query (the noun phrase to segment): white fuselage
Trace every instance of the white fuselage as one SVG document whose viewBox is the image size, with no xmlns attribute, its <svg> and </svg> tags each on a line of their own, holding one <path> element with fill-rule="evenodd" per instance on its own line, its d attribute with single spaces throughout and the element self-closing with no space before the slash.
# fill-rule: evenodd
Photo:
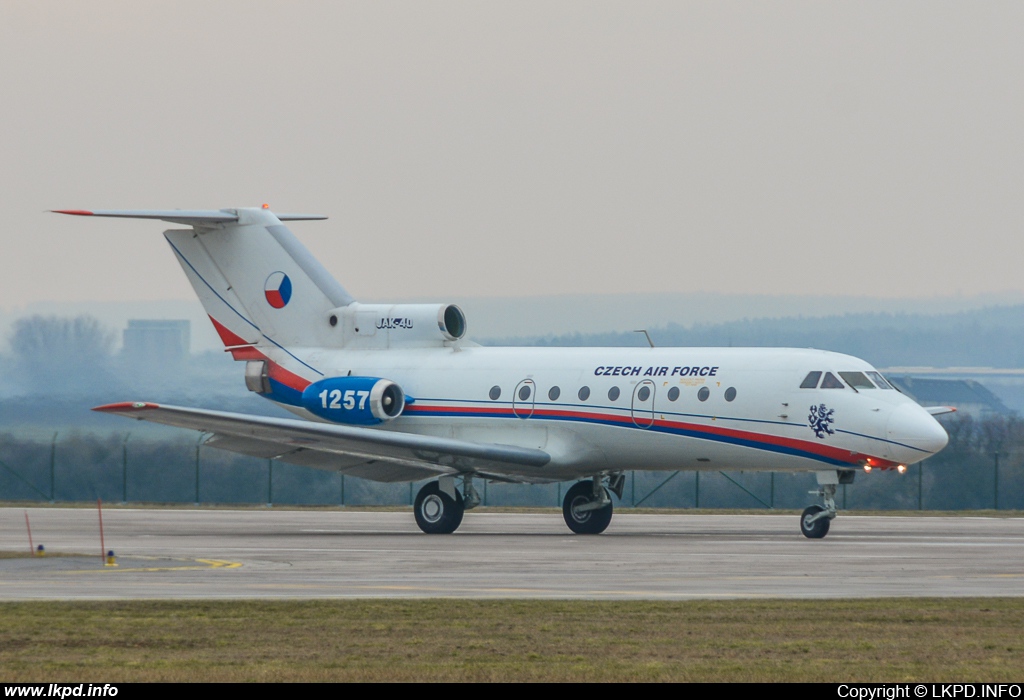
<svg viewBox="0 0 1024 700">
<path fill-rule="evenodd" d="M 921 461 L 946 445 L 946 433 L 930 414 L 908 397 L 890 388 L 799 388 L 809 372 L 869 372 L 875 369 L 862 360 L 848 355 L 808 349 L 760 348 L 501 348 L 454 346 L 443 348 L 348 350 L 295 349 L 295 355 L 327 376 L 364 376 L 386 378 L 399 384 L 411 401 L 401 416 L 383 425 L 382 429 L 541 449 L 552 455 L 549 465 L 511 470 L 530 480 L 547 481 L 622 470 L 785 470 L 816 471 L 870 467 L 889 468 Z M 321 420 L 300 407 L 284 405 L 304 417 Z M 814 417 L 827 414 L 824 427 Z"/>
</svg>

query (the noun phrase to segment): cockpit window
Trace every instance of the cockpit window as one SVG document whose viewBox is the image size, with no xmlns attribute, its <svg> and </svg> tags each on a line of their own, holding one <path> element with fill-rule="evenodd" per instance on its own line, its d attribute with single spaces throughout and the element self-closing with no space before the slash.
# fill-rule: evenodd
<svg viewBox="0 0 1024 700">
<path fill-rule="evenodd" d="M 837 377 L 830 372 L 826 372 L 820 388 L 825 389 L 842 389 L 846 386 Z"/>
<path fill-rule="evenodd" d="M 873 383 L 861 372 L 839 372 L 840 377 L 855 389 L 876 389 Z"/>
<path fill-rule="evenodd" d="M 822 373 L 821 371 L 811 371 L 805 378 L 799 388 L 816 388 Z"/>
<path fill-rule="evenodd" d="M 894 388 L 878 371 L 871 371 L 866 373 L 880 389 L 891 390 Z"/>
</svg>

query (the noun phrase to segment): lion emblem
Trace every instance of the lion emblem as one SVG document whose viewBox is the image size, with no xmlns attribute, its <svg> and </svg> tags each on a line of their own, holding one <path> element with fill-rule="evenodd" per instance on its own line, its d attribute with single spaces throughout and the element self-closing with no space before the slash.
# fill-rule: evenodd
<svg viewBox="0 0 1024 700">
<path fill-rule="evenodd" d="M 833 415 L 835 409 L 828 409 L 823 403 L 817 406 L 811 405 L 808 420 L 811 428 L 819 439 L 825 439 L 826 435 L 833 435 L 835 431 L 830 426 L 834 421 Z"/>
</svg>

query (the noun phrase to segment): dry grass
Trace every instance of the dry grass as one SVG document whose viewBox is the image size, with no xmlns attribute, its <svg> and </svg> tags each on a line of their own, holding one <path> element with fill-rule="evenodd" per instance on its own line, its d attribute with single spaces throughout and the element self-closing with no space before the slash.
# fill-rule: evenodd
<svg viewBox="0 0 1024 700">
<path fill-rule="evenodd" d="M 1003 681 L 1019 681 L 1024 674 L 1024 599 L 880 599 L 848 601 L 732 601 L 638 602 L 394 600 L 195 602 L 0 603 L 0 663 L 5 681 L 472 681 Z"/>
</svg>

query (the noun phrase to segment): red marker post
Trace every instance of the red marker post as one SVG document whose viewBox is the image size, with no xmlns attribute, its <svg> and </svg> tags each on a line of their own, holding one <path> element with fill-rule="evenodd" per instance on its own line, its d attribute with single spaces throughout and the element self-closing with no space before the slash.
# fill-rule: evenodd
<svg viewBox="0 0 1024 700">
<path fill-rule="evenodd" d="M 31 530 L 29 522 L 29 518 L 26 509 L 24 513 L 29 542 L 30 554 L 34 554 L 35 552 L 33 545 Z"/>
<path fill-rule="evenodd" d="M 105 563 L 106 557 L 105 552 L 103 528 L 102 513 L 102 503 L 99 497 L 97 501 L 98 507 L 99 519 L 99 523 L 101 542 L 101 562 Z"/>
</svg>

